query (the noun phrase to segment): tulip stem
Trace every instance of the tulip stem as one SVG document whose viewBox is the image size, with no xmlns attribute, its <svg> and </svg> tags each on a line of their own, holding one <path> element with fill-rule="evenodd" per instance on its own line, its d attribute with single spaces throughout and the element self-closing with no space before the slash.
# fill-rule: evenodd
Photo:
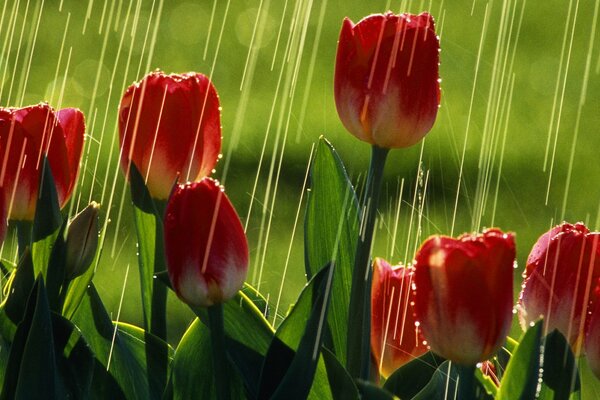
<svg viewBox="0 0 600 400">
<path fill-rule="evenodd" d="M 223 305 L 221 303 L 208 307 L 209 324 L 211 339 L 212 349 L 213 367 L 216 391 L 218 400 L 229 400 L 231 397 L 230 393 L 229 380 L 228 361 L 226 351 L 223 312 Z"/>
<path fill-rule="evenodd" d="M 32 243 L 32 221 L 16 221 L 18 247 L 19 259 L 23 254 L 27 247 L 31 247 Z"/>
<path fill-rule="evenodd" d="M 459 399 L 469 400 L 473 400 L 477 398 L 475 389 L 476 385 L 475 371 L 476 367 L 474 366 L 465 366 L 453 363 L 453 367 L 457 369 L 459 380 L 458 378 L 457 385 L 458 385 L 456 398 Z"/>
<path fill-rule="evenodd" d="M 371 248 L 378 204 L 380 194 L 385 163 L 389 149 L 383 148 L 373 145 L 370 164 L 361 207 L 361 218 L 355 256 L 350 299 L 347 339 L 347 369 L 352 377 L 369 380 L 370 356 L 370 310 L 372 269 L 370 268 Z"/>
<path fill-rule="evenodd" d="M 167 339 L 166 306 L 168 287 L 156 277 L 157 274 L 166 271 L 166 264 L 164 248 L 164 235 L 163 220 L 166 203 L 154 199 L 156 224 L 155 235 L 155 245 L 152 286 L 151 305 L 151 316 L 149 329 L 150 333 L 154 335 L 166 343 Z M 158 358 L 156 376 L 160 377 L 160 387 L 165 388 L 167 381 L 168 361 L 168 348 L 165 346 L 154 355 Z M 150 347 L 146 347 L 146 353 L 150 351 Z"/>
<path fill-rule="evenodd" d="M 166 203 L 160 201 L 154 200 L 155 208 L 156 225 L 155 246 L 155 253 L 153 273 L 154 278 L 152 281 L 152 300 L 151 321 L 150 332 L 164 341 L 167 342 L 166 310 L 167 288 L 163 282 L 156 278 L 156 274 L 166 271 L 166 264 L 164 248 L 164 236 L 163 219 L 166 207 Z"/>
</svg>

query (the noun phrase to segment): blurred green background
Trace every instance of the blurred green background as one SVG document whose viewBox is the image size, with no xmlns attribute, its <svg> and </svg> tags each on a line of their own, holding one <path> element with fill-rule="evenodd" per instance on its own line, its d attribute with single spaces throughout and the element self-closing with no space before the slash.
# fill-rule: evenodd
<svg viewBox="0 0 600 400">
<path fill-rule="evenodd" d="M 427 9 L 434 15 L 441 40 L 442 103 L 435 126 L 421 145 L 391 152 L 385 173 L 384 193 L 373 253 L 396 262 L 410 262 L 418 244 L 430 234 L 457 234 L 494 226 L 517 233 L 518 258 L 521 268 L 536 237 L 561 220 L 586 222 L 591 229 L 600 229 L 600 35 L 596 29 L 598 0 L 567 1 L 467 0 L 440 1 L 254 0 L 175 1 L 167 0 L 0 0 L 0 106 L 20 106 L 47 100 L 54 108 L 79 107 L 87 116 L 87 135 L 78 188 L 68 208 L 71 215 L 93 200 L 101 203 L 107 234 L 95 283 L 115 319 L 123 296 L 120 320 L 141 324 L 135 233 L 128 191 L 118 164 L 117 108 L 124 89 L 156 67 L 166 72 L 199 71 L 213 78 L 222 103 L 223 156 L 214 174 L 223 182 L 247 229 L 252 256 L 248 280 L 263 292 L 279 315 L 285 312 L 305 283 L 302 246 L 303 184 L 312 146 L 322 134 L 336 146 L 353 180 L 360 183 L 368 165 L 369 147 L 345 132 L 336 114 L 333 97 L 333 72 L 338 32 L 345 15 L 356 22 L 367 14 L 387 11 L 417 13 Z M 173 295 L 169 304 L 170 340 L 176 342 L 193 317 Z M 15 238 L 9 238 L 2 249 L 2 258 L 15 259 Z"/>
</svg>

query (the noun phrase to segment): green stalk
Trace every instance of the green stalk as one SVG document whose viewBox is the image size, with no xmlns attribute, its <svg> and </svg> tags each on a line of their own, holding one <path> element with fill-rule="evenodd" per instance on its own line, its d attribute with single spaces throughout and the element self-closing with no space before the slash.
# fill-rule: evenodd
<svg viewBox="0 0 600 400">
<path fill-rule="evenodd" d="M 15 221 L 16 226 L 17 230 L 18 250 L 19 258 L 23 255 L 24 252 L 27 247 L 31 247 L 32 243 L 32 229 L 33 225 L 31 221 Z"/>
<path fill-rule="evenodd" d="M 166 342 L 167 338 L 166 311 L 167 287 L 158 279 L 154 278 L 152 286 L 152 307 L 150 332 L 159 338 Z M 166 203 L 155 200 L 156 214 L 155 256 L 154 261 L 154 268 L 153 272 L 155 277 L 159 273 L 166 271 L 166 262 L 164 248 L 164 236 L 163 219 L 166 206 Z"/>
<path fill-rule="evenodd" d="M 148 327 L 150 333 L 167 343 L 167 329 L 166 314 L 167 286 L 157 278 L 153 278 L 152 283 L 151 314 L 150 327 Z M 166 203 L 154 200 L 156 209 L 155 216 L 156 220 L 155 241 L 155 253 L 153 271 L 153 275 L 166 271 L 166 263 L 164 247 L 164 235 L 163 220 Z M 161 377 L 160 388 L 166 387 L 168 366 L 169 362 L 168 357 L 168 349 L 166 345 L 165 347 L 160 349 L 160 354 L 155 354 L 158 360 L 157 365 L 151 367 L 156 369 L 156 375 Z M 147 356 L 150 350 L 150 346 L 146 348 Z"/>
<path fill-rule="evenodd" d="M 457 383 L 458 385 L 456 398 L 459 399 L 470 400 L 474 400 L 477 398 L 476 393 L 476 381 L 475 372 L 476 366 L 464 366 L 457 364 L 453 364 L 453 367 L 458 371 L 458 375 L 459 379 Z"/>
<path fill-rule="evenodd" d="M 347 340 L 347 369 L 352 377 L 369 380 L 370 356 L 370 327 L 371 269 L 371 248 L 374 228 L 385 163 L 389 149 L 383 148 L 373 145 L 369 169 L 361 208 L 362 216 L 356 249 L 349 309 L 349 314 Z"/>
<path fill-rule="evenodd" d="M 209 323 L 212 347 L 213 369 L 215 382 L 215 386 L 218 400 L 229 400 L 231 397 L 229 381 L 228 361 L 226 352 L 223 313 L 223 307 L 221 303 L 208 307 Z"/>
</svg>

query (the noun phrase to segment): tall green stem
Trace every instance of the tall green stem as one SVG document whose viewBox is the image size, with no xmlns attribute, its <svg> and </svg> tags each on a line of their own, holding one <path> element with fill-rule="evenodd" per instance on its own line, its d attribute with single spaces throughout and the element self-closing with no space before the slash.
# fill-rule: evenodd
<svg viewBox="0 0 600 400">
<path fill-rule="evenodd" d="M 371 279 L 370 256 L 375 222 L 385 163 L 389 149 L 381 148 L 374 145 L 372 149 L 371 159 L 361 207 L 362 217 L 360 223 L 359 235 L 356 248 L 349 308 L 349 317 L 347 339 L 347 369 L 352 377 L 368 380 L 370 363 L 370 313 Z"/>
<path fill-rule="evenodd" d="M 470 400 L 474 400 L 477 398 L 476 393 L 476 387 L 475 366 L 464 366 L 457 364 L 453 364 L 453 367 L 457 370 L 459 378 L 457 383 L 458 387 L 456 392 L 457 394 L 456 398 L 459 399 Z"/>
<path fill-rule="evenodd" d="M 32 241 L 32 221 L 16 221 L 17 234 L 18 248 L 18 252 L 20 258 L 28 246 L 31 247 Z"/>
<path fill-rule="evenodd" d="M 167 286 L 154 276 L 159 273 L 166 271 L 166 263 L 164 247 L 164 235 L 163 220 L 166 203 L 155 200 L 155 205 L 156 209 L 155 216 L 156 220 L 155 239 L 155 250 L 152 285 L 151 310 L 151 315 L 149 332 L 165 342 L 167 342 L 166 304 L 167 296 Z M 161 378 L 160 387 L 165 388 L 167 381 L 168 361 L 168 349 L 166 345 L 165 347 L 160 349 L 160 354 L 154 354 L 158 358 L 157 375 Z M 151 350 L 148 346 L 146 349 L 147 353 Z"/>
<path fill-rule="evenodd" d="M 167 288 L 164 283 L 155 278 L 152 281 L 152 307 L 150 332 L 164 341 L 167 342 L 166 310 Z M 164 235 L 163 220 L 166 203 L 155 200 L 156 215 L 155 253 L 153 275 L 166 271 L 166 262 L 164 248 Z"/>
<path fill-rule="evenodd" d="M 217 304 L 208 308 L 209 321 L 209 325 L 211 337 L 214 379 L 215 379 L 215 386 L 218 400 L 229 400 L 231 397 L 229 381 L 228 361 L 226 352 L 223 313 L 223 308 L 222 304 Z"/>
</svg>

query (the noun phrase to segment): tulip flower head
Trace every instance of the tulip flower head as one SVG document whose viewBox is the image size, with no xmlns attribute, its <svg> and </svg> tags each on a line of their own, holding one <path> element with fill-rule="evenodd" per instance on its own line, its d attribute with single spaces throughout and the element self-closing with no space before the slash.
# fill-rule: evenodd
<svg viewBox="0 0 600 400">
<path fill-rule="evenodd" d="M 176 187 L 167 205 L 164 227 L 165 249 L 169 276 L 174 290 L 183 301 L 191 305 L 207 307 L 224 302 L 232 297 L 242 288 L 248 268 L 248 245 L 240 220 L 233 206 L 217 182 L 209 178 L 205 178 L 199 182 L 189 183 Z"/>
<path fill-rule="evenodd" d="M 119 112 L 119 126 L 121 149 L 121 165 L 127 177 L 132 162 L 145 180 L 150 194 L 153 198 L 163 200 L 167 199 L 175 182 L 197 181 L 210 174 L 217 161 L 221 146 L 220 108 L 218 95 L 213 85 L 207 77 L 199 73 L 174 74 L 167 75 L 159 71 L 150 74 L 128 88 L 121 101 Z"/>
<path fill-rule="evenodd" d="M 431 237 L 422 244 L 415 257 L 416 313 L 423 335 L 433 351 L 461 365 L 474 365 L 491 357 L 500 347 L 509 331 L 512 319 L 513 297 L 513 269 L 515 258 L 515 247 L 513 235 L 496 229 L 489 229 L 480 234 L 466 234 L 456 239 L 450 237 L 438 236 Z"/>
<path fill-rule="evenodd" d="M 414 306 L 414 292 L 412 287 L 414 274 L 412 268 L 400 266 L 393 267 L 387 262 L 380 258 L 375 258 L 373 265 L 373 276 L 371 296 L 371 348 L 381 374 L 386 377 L 390 375 L 398 368 L 415 358 L 427 352 L 427 346 L 423 344 L 423 339 L 415 323 Z"/>
<path fill-rule="evenodd" d="M 413 145 L 422 139 L 432 127 L 436 117 L 440 101 L 439 60 L 439 40 L 435 33 L 433 18 L 427 12 L 419 15 L 386 13 L 368 16 L 355 24 L 347 18 L 343 22 L 338 44 L 334 82 L 336 107 L 341 120 L 346 129 L 360 140 L 385 148 L 401 148 Z"/>
<path fill-rule="evenodd" d="M 15 220 L 33 220 L 37 201 L 44 156 L 48 159 L 56 187 L 60 207 L 64 206 L 72 194 L 78 173 L 84 138 L 84 116 L 78 109 L 68 108 L 56 111 L 46 104 L 42 103 L 38 105 L 21 108 L 0 108 L 0 155 L 1 159 L 0 186 L 4 188 L 8 218 Z"/>
<path fill-rule="evenodd" d="M 585 351 L 588 361 L 589 366 L 595 375 L 600 379 L 600 300 L 600 279 L 596 283 L 593 296 L 594 303 L 593 310 L 589 318 L 589 322 L 585 339 Z"/>
<path fill-rule="evenodd" d="M 589 321 L 588 312 L 592 310 L 596 299 L 593 295 L 594 287 L 600 276 L 600 233 L 590 232 L 583 223 L 572 224 L 564 223 L 553 228 L 541 236 L 531 250 L 524 275 L 525 279 L 519 300 L 519 316 L 521 324 L 524 329 L 532 322 L 543 316 L 545 329 L 548 333 L 556 328 L 567 338 L 575 353 L 579 352 L 583 343 L 585 328 Z"/>
</svg>

